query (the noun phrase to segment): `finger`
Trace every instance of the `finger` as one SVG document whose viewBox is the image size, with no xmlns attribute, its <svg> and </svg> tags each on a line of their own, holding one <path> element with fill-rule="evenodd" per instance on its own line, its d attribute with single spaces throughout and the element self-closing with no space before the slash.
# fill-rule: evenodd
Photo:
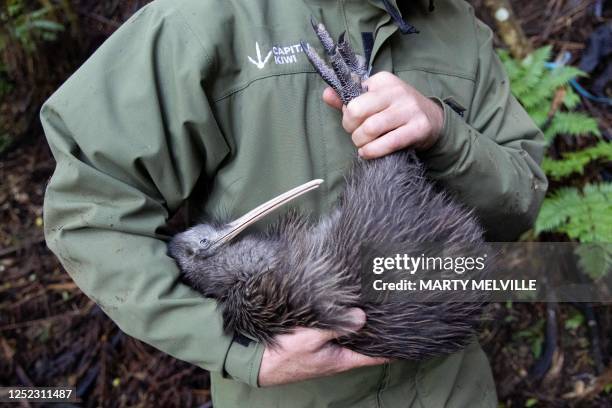
<svg viewBox="0 0 612 408">
<path fill-rule="evenodd" d="M 380 89 L 388 89 L 396 85 L 400 85 L 403 87 L 408 87 L 409 89 L 413 89 L 411 86 L 398 77 L 392 73 L 387 71 L 381 71 L 369 77 L 363 84 L 370 90 L 376 91 Z"/>
<path fill-rule="evenodd" d="M 317 338 L 321 335 L 318 333 L 322 330 L 312 328 L 302 327 L 295 327 L 291 332 L 283 334 L 279 334 L 275 336 L 275 341 L 273 346 L 270 346 L 271 349 L 286 349 L 286 347 L 292 347 L 293 344 L 308 343 L 312 343 L 311 339 Z"/>
<path fill-rule="evenodd" d="M 405 124 L 407 120 L 407 116 L 404 110 L 390 108 L 375 114 L 366 119 L 352 134 L 352 140 L 355 146 L 359 148 L 387 133 L 400 127 Z"/>
<path fill-rule="evenodd" d="M 337 330 L 309 329 L 301 329 L 304 336 L 306 336 L 304 340 L 313 346 L 320 348 L 324 346 L 332 340 L 343 336 L 351 332 L 355 332 L 361 329 L 365 325 L 366 319 L 366 314 L 361 308 L 352 308 L 347 310 L 343 317 L 347 324 L 344 328 Z"/>
<path fill-rule="evenodd" d="M 365 313 L 362 309 L 358 308 L 351 308 L 344 314 L 344 318 L 348 321 L 347 330 L 358 331 L 365 325 L 367 317 Z M 337 334 L 334 338 L 341 337 L 339 336 L 343 334 L 338 335 L 338 331 Z"/>
<path fill-rule="evenodd" d="M 366 119 L 375 114 L 384 110 L 389 107 L 392 101 L 392 100 L 388 92 L 382 92 L 368 91 L 353 100 L 348 104 L 343 116 L 342 125 L 347 132 L 352 134 Z"/>
<path fill-rule="evenodd" d="M 317 353 L 327 345 L 332 340 L 345 334 L 342 331 L 318 329 L 314 328 L 298 327 L 291 333 L 277 336 L 276 339 L 281 349 L 286 350 L 294 348 L 298 345 L 302 349 Z"/>
<path fill-rule="evenodd" d="M 338 355 L 338 364 L 341 370 L 347 370 L 359 367 L 380 365 L 391 361 L 387 358 L 377 357 L 372 357 L 361 354 L 351 350 L 347 348 L 340 348 Z"/>
<path fill-rule="evenodd" d="M 430 128 L 429 124 L 426 117 L 417 116 L 412 118 L 407 124 L 396 129 L 363 146 L 358 150 L 358 154 L 365 159 L 371 159 L 381 157 L 399 150 L 409 147 L 418 147 L 426 138 Z"/>
<path fill-rule="evenodd" d="M 340 110 L 344 107 L 342 101 L 338 95 L 331 87 L 327 87 L 324 91 L 323 94 L 323 101 L 331 107 Z"/>
</svg>

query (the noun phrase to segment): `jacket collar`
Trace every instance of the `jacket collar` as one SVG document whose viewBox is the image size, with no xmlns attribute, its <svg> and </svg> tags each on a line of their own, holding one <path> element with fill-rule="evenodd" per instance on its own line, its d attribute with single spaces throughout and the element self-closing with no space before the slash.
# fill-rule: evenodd
<svg viewBox="0 0 612 408">
<path fill-rule="evenodd" d="M 386 11 L 391 17 L 399 29 L 402 34 L 409 34 L 418 33 L 418 30 L 404 19 L 397 5 L 396 0 L 380 0 L 382 3 Z"/>
<path fill-rule="evenodd" d="M 402 34 L 413 34 L 419 32 L 416 28 L 405 20 L 402 14 L 401 8 L 398 5 L 398 0 L 369 0 L 370 4 L 382 9 L 391 17 L 395 24 L 399 29 Z M 428 7 L 429 12 L 433 12 L 435 8 L 435 0 L 420 0 L 423 1 L 427 1 Z M 406 1 L 408 0 L 401 0 Z"/>
</svg>

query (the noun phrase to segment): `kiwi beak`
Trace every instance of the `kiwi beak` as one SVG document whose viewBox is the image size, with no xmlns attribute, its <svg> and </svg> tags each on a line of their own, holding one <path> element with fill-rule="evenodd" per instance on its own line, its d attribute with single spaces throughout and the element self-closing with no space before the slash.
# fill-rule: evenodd
<svg viewBox="0 0 612 408">
<path fill-rule="evenodd" d="M 248 227 L 252 224 L 279 208 L 304 194 L 317 188 L 324 180 L 320 179 L 316 179 L 308 182 L 279 195 L 272 199 L 260 205 L 227 225 L 225 234 L 219 238 L 215 244 L 224 244 L 230 241 Z"/>
</svg>

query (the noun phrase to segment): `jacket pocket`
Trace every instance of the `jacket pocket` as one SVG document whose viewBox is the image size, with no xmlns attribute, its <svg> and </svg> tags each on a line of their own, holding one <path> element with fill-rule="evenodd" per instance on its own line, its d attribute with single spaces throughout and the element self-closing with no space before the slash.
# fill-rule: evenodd
<svg viewBox="0 0 612 408">
<path fill-rule="evenodd" d="M 428 97 L 437 97 L 443 101 L 456 112 L 462 116 L 467 116 L 467 110 L 470 105 L 474 90 L 474 81 L 470 79 L 466 76 L 435 72 L 424 69 L 405 69 L 394 72 L 398 77 L 415 88 L 424 95 Z"/>
</svg>

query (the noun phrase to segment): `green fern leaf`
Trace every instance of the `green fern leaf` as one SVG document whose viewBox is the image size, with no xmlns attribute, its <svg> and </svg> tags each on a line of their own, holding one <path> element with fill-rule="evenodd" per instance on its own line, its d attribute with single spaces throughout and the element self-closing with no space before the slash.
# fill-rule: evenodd
<svg viewBox="0 0 612 408">
<path fill-rule="evenodd" d="M 560 134 L 566 134 L 578 136 L 589 135 L 601 136 L 596 119 L 589 116 L 583 113 L 575 112 L 557 112 L 553 118 L 549 126 L 544 132 L 546 139 L 550 142 L 556 136 Z"/>
<path fill-rule="evenodd" d="M 504 66 L 509 78 L 512 79 L 518 78 L 522 70 L 518 62 L 510 56 L 510 54 L 507 50 L 501 49 L 497 50 L 498 55 Z"/>
<path fill-rule="evenodd" d="M 568 85 L 570 80 L 579 77 L 586 77 L 587 75 L 584 71 L 572 66 L 561 66 L 552 70 L 546 78 L 547 86 L 556 89 L 560 87 Z"/>
<path fill-rule="evenodd" d="M 548 109 L 538 108 L 540 109 L 536 109 L 529 111 L 528 112 L 528 113 L 534 121 L 539 128 L 543 128 L 548 120 Z M 546 140 L 552 140 L 547 137 Z"/>
<path fill-rule="evenodd" d="M 570 87 L 566 87 L 566 93 L 565 97 L 563 101 L 564 106 L 568 109 L 573 109 L 580 103 L 581 99 L 579 95 Z"/>
<path fill-rule="evenodd" d="M 583 174 L 585 166 L 591 162 L 597 160 L 601 160 L 612 161 L 612 143 L 601 141 L 599 144 L 580 151 L 567 153 L 563 154 L 562 160 L 555 160 L 545 157 L 541 166 L 549 178 L 557 180 L 575 173 Z"/>
<path fill-rule="evenodd" d="M 574 251 L 578 258 L 578 264 L 583 271 L 595 281 L 597 281 L 607 276 L 612 270 L 612 245 L 609 243 L 600 243 L 598 244 L 584 244 L 577 247 Z"/>
<path fill-rule="evenodd" d="M 610 200 L 612 196 L 612 183 L 586 185 L 582 194 L 576 188 L 564 188 L 559 190 L 549 198 L 545 199 L 534 229 L 538 234 L 545 231 L 559 232 L 567 234 L 571 238 L 584 243 L 603 242 L 612 242 L 612 214 Z"/>
<path fill-rule="evenodd" d="M 507 51 L 503 50 L 498 51 L 501 60 L 505 67 L 511 82 L 512 92 L 538 126 L 542 128 L 548 125 L 544 132 L 546 139 L 549 143 L 559 134 L 566 134 L 575 136 L 588 135 L 600 135 L 596 120 L 583 113 L 578 113 L 557 111 L 553 117 L 549 119 L 554 97 L 559 88 L 564 88 L 566 94 L 563 100 L 563 105 L 570 110 L 575 108 L 580 102 L 581 98 L 568 84 L 571 79 L 587 75 L 577 67 L 567 66 L 561 66 L 551 70 L 547 69 L 546 64 L 551 55 L 552 47 L 547 46 L 538 49 L 521 61 L 514 60 Z"/>
<path fill-rule="evenodd" d="M 557 231 L 568 222 L 568 215 L 564 208 L 565 203 L 574 204 L 580 201 L 580 198 L 576 189 L 567 188 L 558 191 L 554 196 L 545 199 L 540 210 L 538 217 L 535 224 L 535 231 L 537 235 L 543 232 L 552 232 Z"/>
<path fill-rule="evenodd" d="M 527 93 L 522 96 L 520 100 L 523 105 L 528 112 L 538 108 L 543 109 L 548 113 L 550 110 L 552 103 L 552 99 L 555 92 L 557 88 L 551 88 L 547 87 L 543 80 L 541 85 L 531 90 Z"/>
<path fill-rule="evenodd" d="M 586 74 L 582 71 L 574 67 L 568 66 L 561 66 L 545 73 L 540 82 L 528 93 L 524 95 L 522 101 L 527 107 L 539 102 L 542 103 L 546 103 L 549 109 L 556 92 L 559 88 L 563 88 L 566 92 L 570 92 L 570 88 L 568 84 L 570 80 L 579 76 L 585 76 Z"/>
<path fill-rule="evenodd" d="M 545 65 L 551 56 L 552 46 L 545 46 L 533 52 L 521 61 L 522 73 L 520 80 L 516 82 L 513 91 L 516 91 L 518 95 L 525 95 L 542 83 L 542 80 L 548 72 Z"/>
</svg>

